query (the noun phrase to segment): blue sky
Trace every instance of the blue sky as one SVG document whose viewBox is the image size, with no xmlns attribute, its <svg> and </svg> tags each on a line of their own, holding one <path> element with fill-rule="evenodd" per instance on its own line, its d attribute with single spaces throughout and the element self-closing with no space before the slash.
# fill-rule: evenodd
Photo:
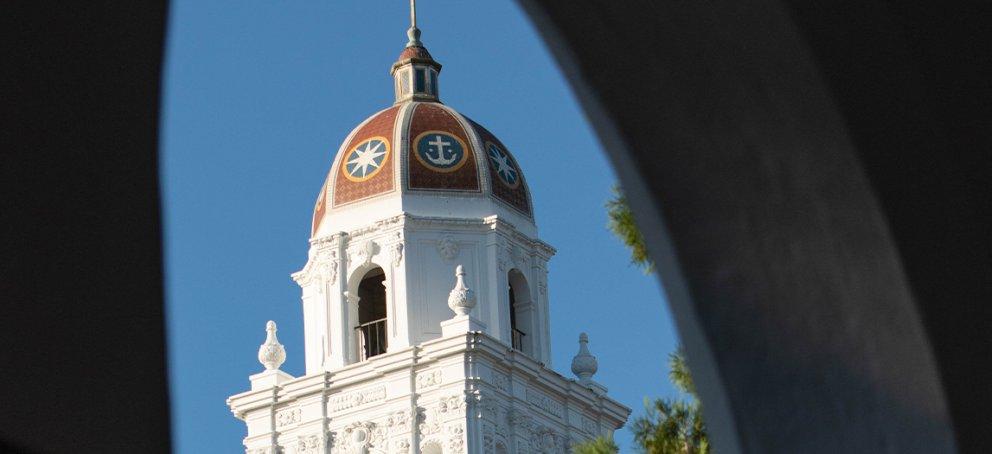
<svg viewBox="0 0 992 454">
<path fill-rule="evenodd" d="M 173 0 L 164 81 L 162 156 L 170 374 L 175 451 L 181 453 L 239 453 L 246 426 L 229 413 L 225 397 L 249 389 L 248 375 L 262 370 L 255 356 L 268 319 L 276 320 L 289 357 L 283 369 L 296 376 L 303 372 L 301 292 L 288 275 L 305 265 L 312 205 L 335 152 L 349 130 L 372 113 L 393 103 L 388 69 L 405 44 L 408 15 L 405 1 L 207 1 Z M 528 20 L 514 3 L 507 1 L 420 1 L 418 19 L 426 46 L 444 66 L 440 80 L 442 101 L 488 127 L 514 152 L 531 186 L 541 238 L 559 249 L 548 268 L 554 368 L 566 375 L 581 331 L 590 333 L 590 348 L 601 364 L 596 379 L 611 389 L 612 397 L 641 413 L 644 397 L 675 395 L 666 378 L 665 356 L 675 345 L 675 334 L 656 280 L 630 265 L 626 249 L 606 230 L 604 203 L 616 178 L 567 84 Z M 630 431 L 622 428 L 616 435 L 624 450 L 629 451 Z"/>
</svg>

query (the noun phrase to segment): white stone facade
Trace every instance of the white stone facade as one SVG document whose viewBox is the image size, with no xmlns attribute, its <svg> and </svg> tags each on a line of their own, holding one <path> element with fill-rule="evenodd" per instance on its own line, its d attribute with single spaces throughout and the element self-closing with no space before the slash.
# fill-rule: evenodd
<svg viewBox="0 0 992 454">
<path fill-rule="evenodd" d="M 248 424 L 248 435 L 244 441 L 247 454 L 264 453 L 304 454 L 333 452 L 352 453 L 568 453 L 572 443 L 601 435 L 609 435 L 624 423 L 630 410 L 606 397 L 601 387 L 584 385 L 560 375 L 484 333 L 476 332 L 435 339 L 414 347 L 407 347 L 331 372 L 320 372 L 299 378 L 281 377 L 277 384 L 233 396 L 228 400 L 234 414 Z"/>
<path fill-rule="evenodd" d="M 521 350 L 540 362 L 550 365 L 550 332 L 548 320 L 547 262 L 555 251 L 548 244 L 523 235 L 515 227 L 496 218 L 468 219 L 400 215 L 372 223 L 368 227 L 313 240 L 307 265 L 292 277 L 302 286 L 307 374 L 333 370 L 359 361 L 355 330 L 347 328 L 356 325 L 358 284 L 368 271 L 378 267 L 384 271 L 387 302 L 388 344 L 390 351 L 441 337 L 441 322 L 451 318 L 453 313 L 445 304 L 453 283 L 453 273 L 458 264 L 465 268 L 469 285 L 480 297 L 473 314 L 486 326 L 486 334 L 511 344 L 508 285 L 512 275 L 517 282 L 517 317 L 527 333 Z"/>
</svg>

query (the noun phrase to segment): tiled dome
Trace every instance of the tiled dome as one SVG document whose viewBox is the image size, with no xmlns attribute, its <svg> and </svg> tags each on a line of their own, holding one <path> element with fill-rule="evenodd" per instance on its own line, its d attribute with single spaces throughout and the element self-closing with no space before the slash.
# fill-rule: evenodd
<svg viewBox="0 0 992 454">
<path fill-rule="evenodd" d="M 420 44 L 406 48 L 392 69 L 395 82 L 396 104 L 373 115 L 358 125 L 347 137 L 337 153 L 326 181 L 318 197 L 314 212 L 311 235 L 315 237 L 334 232 L 341 227 L 329 227 L 338 212 L 348 211 L 348 207 L 385 198 L 400 198 L 399 207 L 406 213 L 428 215 L 444 213 L 442 208 L 431 204 L 447 204 L 454 200 L 475 199 L 495 215 L 505 214 L 533 225 L 532 205 L 526 183 L 517 163 L 503 143 L 485 128 L 437 100 L 437 77 L 440 67 Z"/>
</svg>

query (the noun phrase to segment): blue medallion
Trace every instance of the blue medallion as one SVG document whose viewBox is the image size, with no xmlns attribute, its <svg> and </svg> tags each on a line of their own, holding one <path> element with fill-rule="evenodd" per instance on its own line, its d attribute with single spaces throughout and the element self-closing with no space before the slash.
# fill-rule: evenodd
<svg viewBox="0 0 992 454">
<path fill-rule="evenodd" d="M 507 153 L 494 143 L 489 142 L 487 145 L 487 152 L 489 159 L 501 182 L 511 188 L 515 188 L 519 186 L 520 180 L 520 176 L 511 159 Z"/>
<path fill-rule="evenodd" d="M 382 137 L 373 137 L 362 142 L 351 150 L 345 158 L 344 167 L 344 174 L 350 180 L 358 182 L 366 180 L 378 173 L 383 167 L 384 163 L 388 157 L 389 149 L 388 141 Z"/>
<path fill-rule="evenodd" d="M 419 135 L 415 141 L 415 157 L 423 164 L 434 171 L 443 172 L 452 172 L 461 167 L 466 161 L 466 146 L 462 140 L 452 135 L 442 131 L 427 131 Z"/>
</svg>

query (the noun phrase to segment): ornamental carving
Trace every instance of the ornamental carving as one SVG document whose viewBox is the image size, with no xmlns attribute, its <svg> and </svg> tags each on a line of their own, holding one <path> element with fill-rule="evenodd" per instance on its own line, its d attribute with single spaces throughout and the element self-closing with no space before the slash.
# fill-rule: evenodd
<svg viewBox="0 0 992 454">
<path fill-rule="evenodd" d="M 404 244 L 401 242 L 397 242 L 392 245 L 390 249 L 391 262 L 393 267 L 397 267 L 401 264 L 403 257 Z"/>
<path fill-rule="evenodd" d="M 330 402 L 332 411 L 339 411 L 359 407 L 371 403 L 385 400 L 386 396 L 386 389 L 384 385 L 372 388 L 346 394 L 341 394 L 331 397 Z"/>
<path fill-rule="evenodd" d="M 385 429 L 371 422 L 355 422 L 338 431 L 337 444 L 340 449 L 345 452 L 369 452 L 372 448 L 381 446 L 385 437 Z"/>
<path fill-rule="evenodd" d="M 528 257 L 523 249 L 518 245 L 513 244 L 510 248 L 510 257 L 513 263 L 521 270 L 525 269 L 528 261 Z"/>
<path fill-rule="evenodd" d="M 439 433 L 441 429 L 440 423 L 436 414 L 436 408 L 429 410 L 425 408 L 417 408 L 417 416 L 418 430 L 421 436 L 426 436 Z"/>
<path fill-rule="evenodd" d="M 388 416 L 385 421 L 386 426 L 390 428 L 393 431 L 406 431 L 408 423 L 410 419 L 410 413 L 406 410 L 402 410 L 393 413 Z"/>
<path fill-rule="evenodd" d="M 265 341 L 260 347 L 258 353 L 258 360 L 265 366 L 266 370 L 278 370 L 281 365 L 285 362 L 286 356 L 286 352 L 284 346 L 278 342 L 276 333 L 277 329 L 275 322 L 270 320 L 266 325 L 267 336 Z"/>
<path fill-rule="evenodd" d="M 278 452 L 273 447 L 269 446 L 268 447 L 256 448 L 246 448 L 246 454 L 275 454 Z"/>
<path fill-rule="evenodd" d="M 304 269 L 292 275 L 293 279 L 300 285 L 304 287 L 315 283 L 317 293 L 323 293 L 324 282 L 333 282 L 337 277 L 338 265 L 337 252 L 331 249 L 325 248 L 318 250 L 307 264 Z"/>
<path fill-rule="evenodd" d="M 448 301 L 448 307 L 459 316 L 464 316 L 469 314 L 476 304 L 476 296 L 474 290 L 470 289 L 466 286 L 464 281 L 465 273 L 462 265 L 456 266 L 456 286 L 449 292 Z"/>
<path fill-rule="evenodd" d="M 300 422 L 301 416 L 301 410 L 297 408 L 282 410 L 276 413 L 276 427 L 283 427 L 291 425 Z"/>
<path fill-rule="evenodd" d="M 317 435 L 311 435 L 307 436 L 302 436 L 298 437 L 295 447 L 296 454 L 318 454 L 323 452 L 323 441 L 321 436 Z"/>
<path fill-rule="evenodd" d="M 490 385 L 501 391 L 509 393 L 511 388 L 509 377 L 505 374 L 494 370 L 491 373 L 488 381 Z"/>
<path fill-rule="evenodd" d="M 529 432 L 532 425 L 532 419 L 527 413 L 519 409 L 510 409 L 508 416 L 509 425 L 518 432 Z"/>
<path fill-rule="evenodd" d="M 379 245 L 373 240 L 368 240 L 362 244 L 361 248 L 355 252 L 359 258 L 360 257 L 363 264 L 368 265 L 372 262 L 372 258 L 379 253 L 380 249 Z"/>
<path fill-rule="evenodd" d="M 465 395 L 456 395 L 440 399 L 437 407 L 439 414 L 456 413 L 464 413 L 466 406 Z"/>
<path fill-rule="evenodd" d="M 482 417 L 493 421 L 497 420 L 498 414 L 498 406 L 495 400 L 491 398 L 485 398 L 479 395 L 479 407 L 481 410 L 481 415 Z"/>
<path fill-rule="evenodd" d="M 530 442 L 532 451 L 537 453 L 546 454 L 565 454 L 567 451 L 567 440 L 561 435 L 549 428 L 545 427 L 539 427 L 533 431 Z"/>
<path fill-rule="evenodd" d="M 598 428 L 596 422 L 591 419 L 587 417 L 583 416 L 582 419 L 582 426 L 583 430 L 589 434 L 594 435 L 598 434 Z"/>
<path fill-rule="evenodd" d="M 499 241 L 497 244 L 496 255 L 497 263 L 500 271 L 505 272 L 511 265 L 509 255 L 509 250 L 507 244 L 503 241 Z"/>
<path fill-rule="evenodd" d="M 398 439 L 393 444 L 393 452 L 400 454 L 409 453 L 410 449 L 410 442 L 406 439 Z"/>
<path fill-rule="evenodd" d="M 437 249 L 441 257 L 445 260 L 453 260 L 459 255 L 459 245 L 451 236 L 444 236 L 437 242 Z"/>
<path fill-rule="evenodd" d="M 416 378 L 416 387 L 418 390 L 436 386 L 442 383 L 442 372 L 440 369 L 436 369 L 429 372 L 418 374 Z"/>
<path fill-rule="evenodd" d="M 465 450 L 464 427 L 459 424 L 457 425 L 448 426 L 448 448 L 447 452 L 453 454 L 459 454 L 464 452 Z"/>
<path fill-rule="evenodd" d="M 540 409 L 547 413 L 560 418 L 563 413 L 563 405 L 559 402 L 539 392 L 532 389 L 526 389 L 526 399 L 531 405 Z"/>
</svg>

